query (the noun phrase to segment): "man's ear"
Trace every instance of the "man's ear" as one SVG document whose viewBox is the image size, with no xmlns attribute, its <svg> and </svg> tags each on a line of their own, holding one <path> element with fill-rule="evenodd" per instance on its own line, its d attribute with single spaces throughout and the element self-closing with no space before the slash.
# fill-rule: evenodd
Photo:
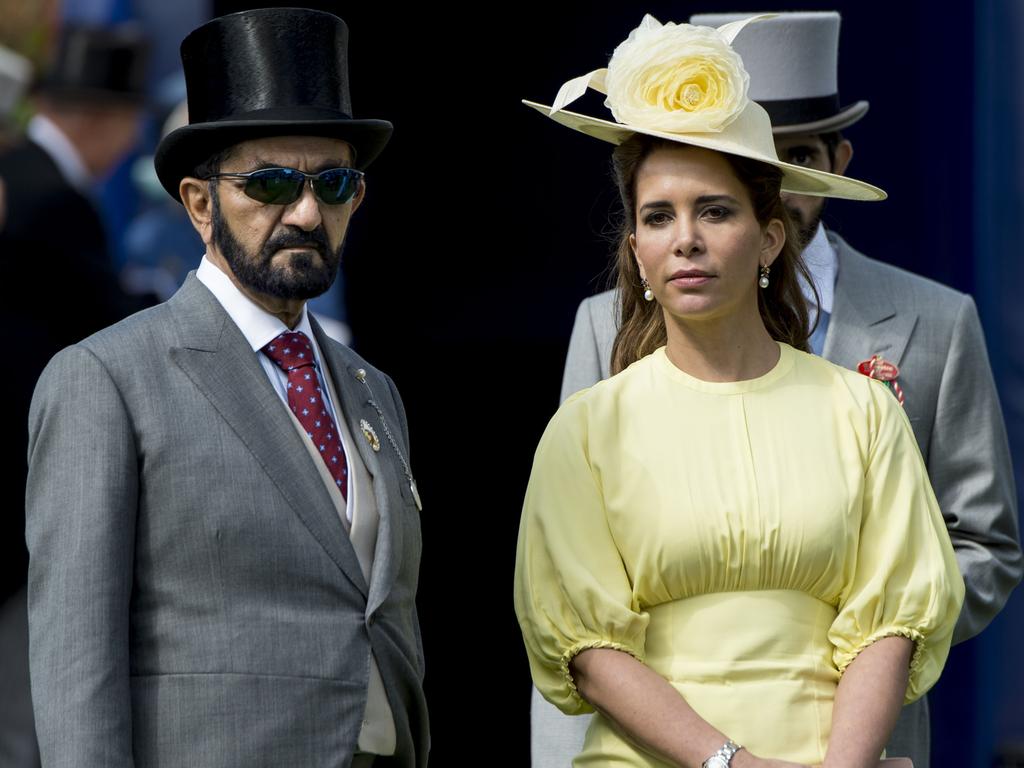
<svg viewBox="0 0 1024 768">
<path fill-rule="evenodd" d="M 185 209 L 193 226 L 199 234 L 205 245 L 209 246 L 212 240 L 212 228 L 213 208 L 212 197 L 210 191 L 209 182 L 193 177 L 185 176 L 179 184 L 179 194 Z"/>
<path fill-rule="evenodd" d="M 836 147 L 834 157 L 832 172 L 838 175 L 844 175 L 853 155 L 853 150 L 851 142 L 846 139 L 842 139 Z"/>
</svg>

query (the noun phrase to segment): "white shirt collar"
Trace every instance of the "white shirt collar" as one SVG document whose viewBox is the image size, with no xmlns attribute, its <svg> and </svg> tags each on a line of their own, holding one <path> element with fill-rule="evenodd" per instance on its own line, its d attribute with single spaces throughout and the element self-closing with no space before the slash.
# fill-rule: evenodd
<svg viewBox="0 0 1024 768">
<path fill-rule="evenodd" d="M 70 140 L 53 121 L 44 115 L 38 114 L 30 119 L 26 131 L 28 138 L 43 149 L 57 166 L 64 179 L 79 191 L 85 194 L 90 192 L 93 181 L 79 153 Z"/>
<path fill-rule="evenodd" d="M 306 303 L 304 303 L 299 323 L 294 329 L 289 329 L 279 318 L 265 310 L 243 294 L 224 272 L 204 255 L 195 275 L 211 292 L 241 331 L 254 352 L 259 352 L 267 344 L 283 332 L 291 330 L 303 332 L 311 341 L 318 360 L 320 359 L 320 353 L 311 326 Z"/>
<path fill-rule="evenodd" d="M 837 270 L 837 254 L 828 239 L 823 225 L 819 223 L 818 229 L 811 241 L 804 250 L 802 256 L 820 297 L 822 310 L 831 314 L 833 308 Z M 814 306 L 814 296 L 809 286 L 801 277 L 801 286 L 805 297 L 809 305 Z"/>
</svg>

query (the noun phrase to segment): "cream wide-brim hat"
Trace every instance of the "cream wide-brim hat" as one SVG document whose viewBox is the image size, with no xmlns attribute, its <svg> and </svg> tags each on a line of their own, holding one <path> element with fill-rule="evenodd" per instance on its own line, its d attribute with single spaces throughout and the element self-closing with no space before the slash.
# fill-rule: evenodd
<svg viewBox="0 0 1024 768">
<path fill-rule="evenodd" d="M 626 123 L 584 115 L 566 110 L 563 106 L 579 97 L 587 87 L 603 92 L 607 70 L 599 70 L 563 84 L 553 107 L 527 100 L 522 102 L 560 124 L 603 141 L 618 145 L 637 133 L 759 161 L 781 169 L 783 176 L 780 190 L 788 193 L 866 201 L 886 200 L 885 191 L 871 184 L 852 178 L 791 164 L 779 160 L 775 150 L 771 121 L 766 111 L 754 101 L 747 100 L 734 118 L 719 130 L 675 132 L 656 129 L 636 123 Z M 758 18 L 754 17 L 737 25 L 736 32 L 745 24 Z"/>
<path fill-rule="evenodd" d="M 648 129 L 639 126 L 622 124 L 563 110 L 552 112 L 551 107 L 523 99 L 524 104 L 535 109 L 556 122 L 597 139 L 619 145 L 635 134 L 641 134 L 760 161 L 779 168 L 783 173 L 781 190 L 790 193 L 864 201 L 877 201 L 886 199 L 887 193 L 874 185 L 852 178 L 806 168 L 781 161 L 776 154 L 770 120 L 764 109 L 754 102 L 750 102 L 736 119 L 719 133 L 673 133 Z"/>
</svg>

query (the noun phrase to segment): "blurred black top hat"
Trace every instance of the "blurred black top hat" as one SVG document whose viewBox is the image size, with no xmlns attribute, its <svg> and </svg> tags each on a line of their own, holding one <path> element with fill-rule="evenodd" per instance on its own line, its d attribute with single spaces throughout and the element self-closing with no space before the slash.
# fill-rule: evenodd
<svg viewBox="0 0 1024 768">
<path fill-rule="evenodd" d="M 191 32 L 180 45 L 188 96 L 189 124 L 167 135 L 157 147 L 154 162 L 157 174 L 166 191 L 180 201 L 178 188 L 182 178 L 193 173 L 196 166 L 232 145 L 249 139 L 288 135 L 332 136 L 346 141 L 355 149 L 355 167 L 364 168 L 383 150 L 393 130 L 390 121 L 352 118 L 347 61 L 348 29 L 343 20 L 329 13 L 300 8 L 275 8 L 244 11 L 215 19 Z"/>
<path fill-rule="evenodd" d="M 149 43 L 140 28 L 132 23 L 105 27 L 70 24 L 61 29 L 54 60 L 37 85 L 39 91 L 51 97 L 71 101 L 140 105 L 144 102 L 149 50 Z"/>
</svg>

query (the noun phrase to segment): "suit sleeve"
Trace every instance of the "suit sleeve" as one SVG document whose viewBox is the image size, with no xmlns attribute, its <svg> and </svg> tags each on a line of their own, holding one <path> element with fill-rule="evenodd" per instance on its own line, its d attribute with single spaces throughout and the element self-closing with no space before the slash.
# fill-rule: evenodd
<svg viewBox="0 0 1024 768">
<path fill-rule="evenodd" d="M 927 468 L 966 584 L 966 597 L 953 638 L 954 643 L 965 641 L 983 630 L 1004 605 L 1013 587 L 1021 580 L 1022 570 L 1014 477 L 1005 427 L 974 301 L 965 296 L 958 312 L 940 384 Z"/>
<path fill-rule="evenodd" d="M 30 554 L 28 593 L 31 684 L 42 764 L 54 768 L 89 765 L 123 768 L 133 765 L 131 704 L 129 682 L 129 603 L 132 586 L 138 483 L 136 451 L 129 416 L 115 384 L 101 362 L 83 347 L 68 347 L 50 362 L 37 384 L 29 417 L 29 471 L 26 496 L 26 538 Z"/>
<path fill-rule="evenodd" d="M 593 320 L 590 307 L 592 300 L 588 299 L 582 302 L 578 308 L 571 336 L 564 370 L 560 401 L 564 402 L 568 397 L 576 392 L 594 385 L 602 379 L 600 360 L 602 353 Z M 609 349 L 605 354 L 611 355 Z"/>
</svg>

